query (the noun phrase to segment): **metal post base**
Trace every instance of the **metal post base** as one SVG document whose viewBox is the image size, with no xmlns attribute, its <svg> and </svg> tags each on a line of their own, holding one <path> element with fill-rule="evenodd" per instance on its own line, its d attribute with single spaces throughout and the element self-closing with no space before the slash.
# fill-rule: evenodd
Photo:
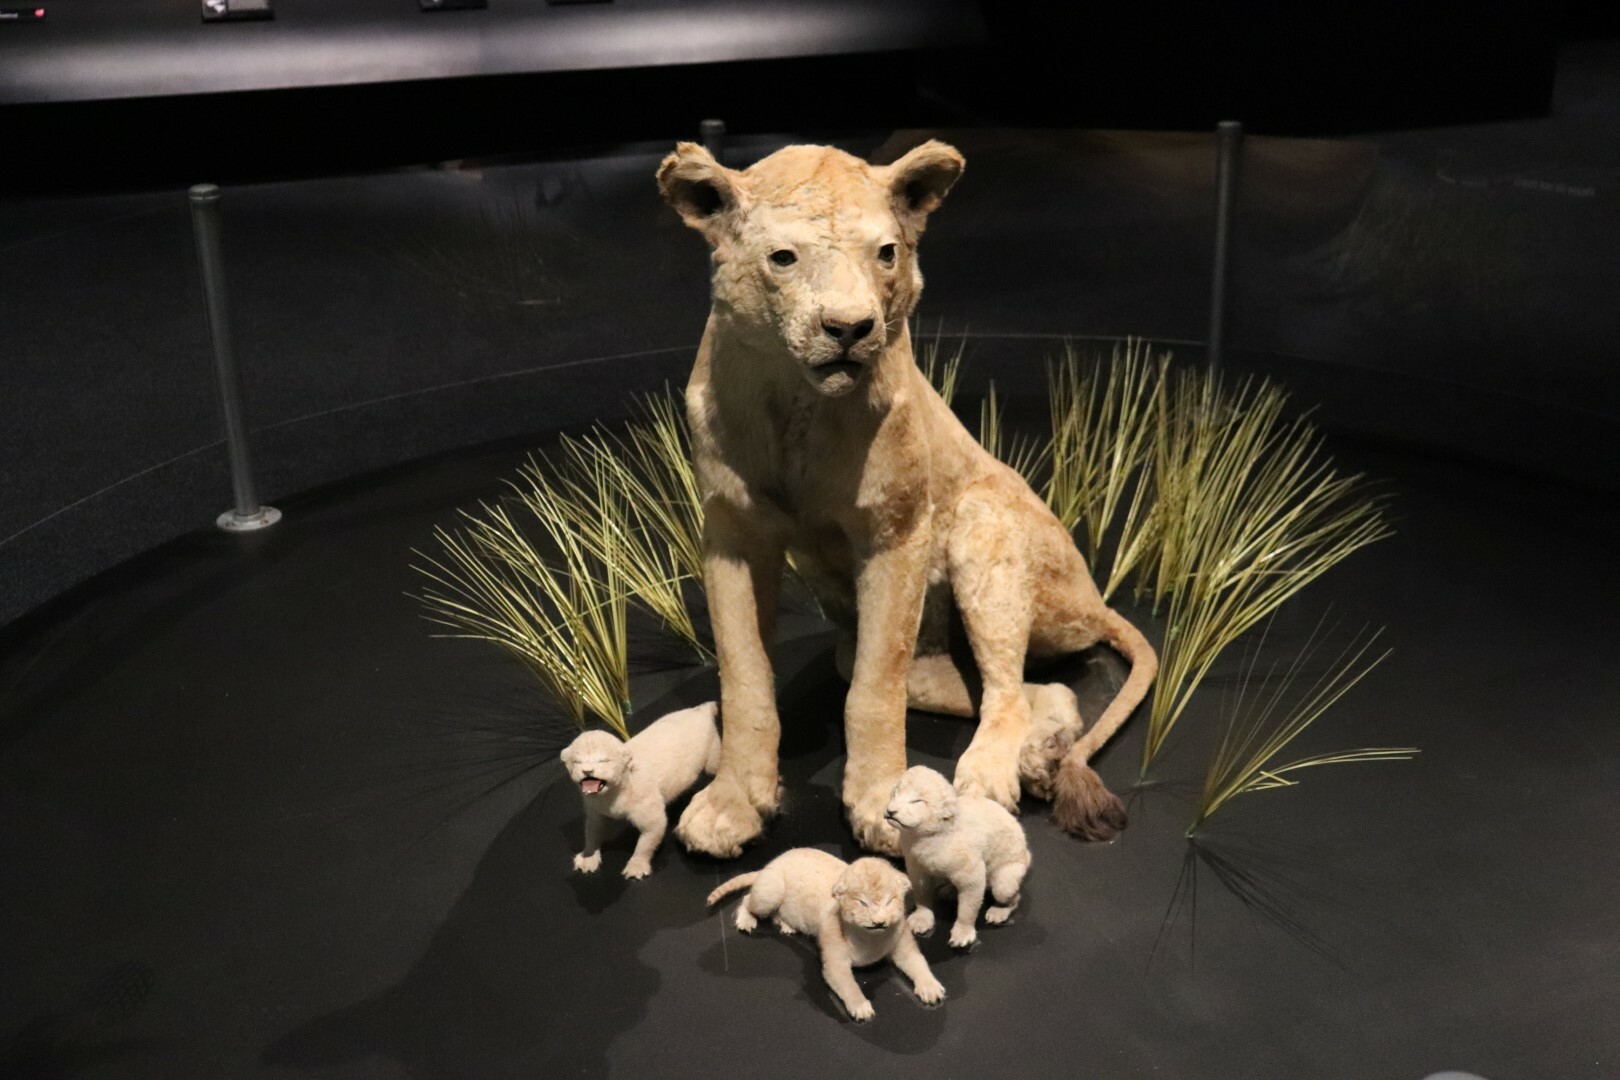
<svg viewBox="0 0 1620 1080">
<path fill-rule="evenodd" d="M 253 531 L 269 527 L 277 523 L 281 518 L 281 512 L 272 506 L 261 505 L 257 513 L 250 515 L 239 515 L 237 511 L 231 510 L 220 515 L 216 520 L 216 524 L 219 529 L 229 532 L 242 532 Z"/>
</svg>

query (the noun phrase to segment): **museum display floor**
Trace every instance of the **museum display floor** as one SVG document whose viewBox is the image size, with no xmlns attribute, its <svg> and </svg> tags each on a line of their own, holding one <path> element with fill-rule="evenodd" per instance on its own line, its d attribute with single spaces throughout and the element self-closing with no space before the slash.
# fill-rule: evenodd
<svg viewBox="0 0 1620 1080">
<path fill-rule="evenodd" d="M 1059 834 L 1034 801 L 1024 805 L 1035 860 L 1023 908 L 965 956 L 934 935 L 923 948 L 951 997 L 941 1009 L 923 1009 L 891 968 L 860 974 L 878 1016 L 862 1027 L 841 1018 L 803 941 L 741 936 L 703 898 L 720 881 L 801 843 L 854 854 L 837 805 L 841 694 L 826 629 L 803 604 L 789 604 L 777 657 L 788 799 L 774 828 L 733 863 L 689 856 L 671 839 L 645 882 L 619 879 L 630 837 L 612 839 L 594 878 L 571 873 L 582 809 L 554 754 L 570 737 L 514 662 L 478 642 L 433 640 L 415 601 L 411 551 L 471 499 L 491 496 L 524 453 L 516 444 L 458 453 L 281 500 L 285 522 L 261 535 L 190 534 L 138 558 L 8 629 L 0 648 L 0 972 L 0 1075 L 23 1077 L 255 1076 L 473 1078 L 565 1076 L 1411 1078 L 1456 1068 L 1491 1079 L 1611 1077 L 1618 1065 L 1613 976 L 1620 959 L 1620 867 L 1611 848 L 1620 826 L 1620 669 L 1614 665 L 1620 513 L 1594 492 L 1377 442 L 1333 439 L 1340 461 L 1388 481 L 1398 535 L 1357 554 L 1283 610 L 1266 641 L 1288 656 L 1323 615 L 1346 630 L 1383 625 L 1394 654 L 1299 742 L 1302 753 L 1372 745 L 1420 746 L 1416 761 L 1316 768 L 1295 788 L 1240 797 L 1190 842 L 1182 837 L 1241 657 L 1225 657 L 1145 786 L 1132 791 L 1145 719 L 1139 716 L 1100 758 L 1101 775 L 1128 799 L 1133 821 L 1116 843 L 1089 846 Z M 713 672 L 686 665 L 677 648 L 637 638 L 636 721 L 715 695 Z M 970 737 L 965 721 L 913 714 L 911 760 L 946 767 Z M 1111 692 L 1118 664 L 1107 654 L 1067 667 L 1089 717 Z M 1163 624 L 1131 608 L 1156 640 Z"/>
</svg>

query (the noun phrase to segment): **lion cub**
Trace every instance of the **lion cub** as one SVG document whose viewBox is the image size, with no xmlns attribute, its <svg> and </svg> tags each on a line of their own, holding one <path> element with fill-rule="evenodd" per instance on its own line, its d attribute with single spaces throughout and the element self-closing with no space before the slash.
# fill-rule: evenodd
<svg viewBox="0 0 1620 1080">
<path fill-rule="evenodd" d="M 625 743 L 609 732 L 595 731 L 579 735 L 560 755 L 571 779 L 580 786 L 585 808 L 584 850 L 574 858 L 575 870 L 591 873 L 601 866 L 600 844 L 603 818 L 628 820 L 641 832 L 636 847 L 623 872 L 624 878 L 641 879 L 651 873 L 651 859 L 667 829 L 666 804 L 693 786 L 701 775 L 715 773 L 720 757 L 720 735 L 716 725 L 717 703 L 713 702 L 665 715 Z"/>
<path fill-rule="evenodd" d="M 865 1022 L 876 1014 L 854 978 L 852 970 L 890 958 L 911 979 L 916 996 L 926 1005 L 936 1005 L 945 999 L 945 988 L 931 972 L 915 941 L 905 931 L 905 898 L 910 886 L 907 878 L 885 860 L 871 856 L 849 863 L 817 849 L 795 848 L 775 858 L 759 871 L 737 876 L 711 892 L 707 902 L 712 906 L 730 894 L 748 888 L 749 894 L 737 908 L 734 925 L 745 934 L 756 928 L 758 918 L 770 917 L 784 934 L 805 933 L 817 939 L 824 978 L 855 1022 Z"/>
<path fill-rule="evenodd" d="M 934 914 L 930 906 L 937 881 L 944 878 L 958 895 L 957 916 L 948 941 L 953 948 L 968 948 L 977 940 L 975 925 L 987 885 L 997 904 L 984 912 L 987 923 L 1004 924 L 1018 904 L 1021 885 L 1031 862 L 1026 836 L 1016 819 L 998 803 L 980 796 L 958 794 L 944 775 L 920 765 L 906 771 L 894 789 L 885 816 L 898 829 L 902 851 L 918 905 L 908 921 L 913 932 L 923 936 L 933 931 Z"/>
</svg>

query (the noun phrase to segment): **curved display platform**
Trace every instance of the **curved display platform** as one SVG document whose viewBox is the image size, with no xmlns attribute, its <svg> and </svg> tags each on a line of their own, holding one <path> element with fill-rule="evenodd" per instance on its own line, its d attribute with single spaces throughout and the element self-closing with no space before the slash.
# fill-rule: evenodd
<svg viewBox="0 0 1620 1080">
<path fill-rule="evenodd" d="M 642 883 L 618 878 L 631 837 L 611 839 L 596 877 L 572 874 L 582 809 L 555 756 L 572 729 L 548 716 L 521 668 L 482 643 L 434 640 L 413 598 L 412 552 L 461 505 L 492 495 L 523 453 L 503 448 L 438 459 L 278 502 L 287 519 L 260 535 L 192 534 L 157 548 L 10 630 L 0 646 L 0 849 L 6 869 L 0 889 L 0 1074 L 23 1076 L 255 1076 L 469 1078 L 614 1075 L 931 1076 L 1412 1077 L 1458 1068 L 1486 1077 L 1601 1077 L 1616 1052 L 1610 1012 L 1619 879 L 1609 845 L 1620 826 L 1614 597 L 1620 518 L 1574 489 L 1379 446 L 1334 441 L 1342 462 L 1390 481 L 1399 533 L 1331 571 L 1277 621 L 1273 641 L 1298 643 L 1326 608 L 1346 626 L 1385 625 L 1396 654 L 1308 734 L 1308 753 L 1360 745 L 1418 745 L 1417 761 L 1317 769 L 1296 788 L 1243 796 L 1189 842 L 1184 837 L 1212 732 L 1177 734 L 1148 786 L 1131 790 L 1145 719 L 1139 716 L 1099 760 L 1102 776 L 1128 799 L 1133 822 L 1116 843 L 1091 846 L 1066 838 L 1025 802 L 1034 863 L 1024 907 L 965 956 L 934 935 L 923 948 L 951 996 L 940 1010 L 920 1007 L 891 968 L 860 974 L 878 1016 L 859 1028 L 837 1013 L 808 945 L 766 932 L 744 939 L 702 901 L 717 882 L 798 843 L 854 852 L 837 807 L 841 694 L 827 629 L 804 607 L 787 610 L 777 662 L 788 801 L 766 839 L 729 864 L 688 856 L 670 839 Z M 714 675 L 653 644 L 634 645 L 636 721 L 714 696 Z M 917 714 L 908 725 L 911 760 L 946 768 L 970 736 L 966 722 Z M 1065 668 L 1089 717 L 1111 691 L 1116 662 L 1106 653 Z M 1227 656 L 1202 691 L 1212 703 L 1231 690 L 1242 658 Z"/>
</svg>

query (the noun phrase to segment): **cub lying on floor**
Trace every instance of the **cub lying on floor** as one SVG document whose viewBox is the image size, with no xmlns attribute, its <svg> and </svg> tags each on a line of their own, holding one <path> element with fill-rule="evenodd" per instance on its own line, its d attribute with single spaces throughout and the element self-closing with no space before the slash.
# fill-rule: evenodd
<svg viewBox="0 0 1620 1080">
<path fill-rule="evenodd" d="M 935 887 L 942 878 L 955 888 L 958 897 L 957 914 L 949 940 L 951 947 L 967 948 L 977 940 L 975 925 L 987 885 L 997 904 L 985 912 L 987 923 L 1004 924 L 1018 904 L 1021 885 L 1032 860 L 1023 829 L 1011 814 L 992 800 L 976 795 L 959 795 L 945 777 L 933 769 L 920 766 L 908 769 L 894 789 L 885 816 L 898 829 L 902 851 L 918 906 L 909 921 L 913 932 L 923 936 L 933 931 L 934 914 L 931 908 Z"/>
<path fill-rule="evenodd" d="M 807 933 L 818 941 L 824 978 L 855 1022 L 864 1022 L 876 1014 L 854 978 L 852 968 L 868 966 L 889 957 L 912 981 L 916 996 L 927 1006 L 944 1001 L 945 989 L 931 972 L 914 939 L 906 932 L 905 899 L 909 880 L 885 860 L 869 856 L 848 864 L 827 852 L 799 847 L 777 857 L 758 872 L 739 875 L 714 890 L 708 897 L 709 906 L 744 888 L 750 891 L 736 910 L 735 925 L 744 934 L 754 930 L 759 918 L 771 917 L 783 933 Z"/>
<path fill-rule="evenodd" d="M 720 737 L 716 724 L 717 703 L 712 702 L 663 716 L 625 743 L 607 731 L 581 733 L 560 755 L 572 781 L 579 783 L 585 807 L 584 850 L 574 858 L 574 869 L 588 873 L 596 871 L 601 863 L 600 846 L 603 817 L 629 821 L 641 832 L 636 846 L 622 876 L 638 880 L 651 872 L 651 859 L 667 829 L 666 804 L 692 787 L 702 774 L 714 774 L 719 763 Z"/>
</svg>

